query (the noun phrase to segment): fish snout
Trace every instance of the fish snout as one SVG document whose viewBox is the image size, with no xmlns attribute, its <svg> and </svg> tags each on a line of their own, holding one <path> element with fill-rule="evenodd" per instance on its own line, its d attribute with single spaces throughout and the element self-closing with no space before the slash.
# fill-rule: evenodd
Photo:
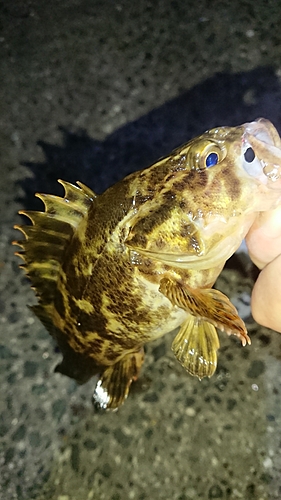
<svg viewBox="0 0 281 500">
<path fill-rule="evenodd" d="M 277 185 L 273 185 L 277 180 L 281 179 L 281 140 L 277 130 L 272 123 L 268 120 L 261 118 L 253 122 L 243 124 L 244 130 L 242 141 L 243 167 L 248 174 L 259 179 L 263 184 L 280 189 L 280 184 L 278 181 Z"/>
</svg>

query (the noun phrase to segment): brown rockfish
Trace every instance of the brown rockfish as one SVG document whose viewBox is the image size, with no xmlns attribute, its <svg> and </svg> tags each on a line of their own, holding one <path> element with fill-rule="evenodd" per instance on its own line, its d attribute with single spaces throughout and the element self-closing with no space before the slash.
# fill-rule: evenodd
<svg viewBox="0 0 281 500">
<path fill-rule="evenodd" d="M 24 266 L 38 297 L 38 305 L 31 308 L 56 340 L 64 358 L 56 369 L 82 383 L 94 375 L 99 375 L 93 398 L 101 408 L 117 408 L 127 396 L 131 382 L 137 378 L 144 356 L 143 345 L 179 327 L 172 345 L 173 352 L 183 367 L 191 374 L 200 378 L 212 376 L 216 369 L 219 344 L 216 328 L 239 337 L 243 345 L 250 343 L 245 325 L 228 298 L 219 291 L 212 288 L 227 259 L 236 251 L 260 211 L 272 210 L 281 200 L 281 141 L 275 127 L 268 120 L 261 119 L 236 127 L 219 127 L 208 131 L 180 147 L 148 168 L 131 174 L 98 196 L 79 181 L 76 186 L 60 180 L 65 190 L 64 197 L 36 194 L 45 204 L 45 212 L 27 211 L 19 212 L 31 219 L 32 225 L 16 226 L 26 238 L 16 243 L 24 250 L 19 254 L 25 262 Z"/>
</svg>

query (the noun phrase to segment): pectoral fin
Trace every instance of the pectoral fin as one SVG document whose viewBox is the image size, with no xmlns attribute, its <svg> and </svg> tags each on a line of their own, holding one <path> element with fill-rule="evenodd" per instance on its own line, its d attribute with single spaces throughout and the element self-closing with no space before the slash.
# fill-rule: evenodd
<svg viewBox="0 0 281 500">
<path fill-rule="evenodd" d="M 219 291 L 211 288 L 207 289 L 193 289 L 176 281 L 164 277 L 161 281 L 159 290 L 175 305 L 181 308 L 198 318 L 205 320 L 221 330 L 226 332 L 228 335 L 233 334 L 237 336 L 241 341 L 243 346 L 251 343 L 244 322 L 239 316 L 237 310 L 225 295 Z"/>
<path fill-rule="evenodd" d="M 96 386 L 93 396 L 94 401 L 100 408 L 113 410 L 116 409 L 123 404 L 128 395 L 130 386 L 133 380 L 136 380 L 143 362 L 144 356 L 143 348 L 139 352 L 127 354 L 119 361 L 105 370 L 101 376 Z"/>
<path fill-rule="evenodd" d="M 210 323 L 201 319 L 190 315 L 184 323 L 175 338 L 172 345 L 172 349 L 179 362 L 190 374 L 196 376 L 200 379 L 204 377 L 211 377 L 215 372 L 217 364 L 217 350 L 219 347 L 219 342 L 217 333 L 215 327 Z"/>
</svg>

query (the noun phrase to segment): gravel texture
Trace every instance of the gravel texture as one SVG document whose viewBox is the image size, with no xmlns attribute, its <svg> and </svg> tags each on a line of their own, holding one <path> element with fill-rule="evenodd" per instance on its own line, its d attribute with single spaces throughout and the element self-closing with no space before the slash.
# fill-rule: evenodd
<svg viewBox="0 0 281 500">
<path fill-rule="evenodd" d="M 212 379 L 200 382 L 187 375 L 170 352 L 173 334 L 150 345 L 140 380 L 135 384 L 125 405 L 116 413 L 95 412 L 91 403 L 94 381 L 78 388 L 72 380 L 52 372 L 61 357 L 48 333 L 27 307 L 36 300 L 27 280 L 18 268 L 19 259 L 14 257 L 10 242 L 18 236 L 12 225 L 21 221 L 16 211 L 21 208 L 42 209 L 34 195 L 35 191 L 61 194 L 57 177 L 73 182 L 78 179 L 99 193 L 131 171 L 146 166 L 178 145 L 208 128 L 218 125 L 236 125 L 261 116 L 271 119 L 281 133 L 281 4 L 276 1 L 158 1 L 36 0 L 4 0 L 0 6 L 1 31 L 0 72 L 0 147 L 0 211 L 1 215 L 0 258 L 0 498 L 4 500 L 182 500 L 215 499 L 272 500 L 281 498 L 281 452 L 280 441 L 281 419 L 281 335 L 257 326 L 251 317 L 249 302 L 255 272 L 245 254 L 232 258 L 216 285 L 231 298 L 247 323 L 253 346 L 244 348 L 235 339 L 222 336 L 218 370 Z"/>
</svg>

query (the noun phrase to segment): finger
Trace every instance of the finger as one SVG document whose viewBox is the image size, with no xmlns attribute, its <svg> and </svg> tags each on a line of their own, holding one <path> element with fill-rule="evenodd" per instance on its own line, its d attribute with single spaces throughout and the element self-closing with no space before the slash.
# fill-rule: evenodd
<svg viewBox="0 0 281 500">
<path fill-rule="evenodd" d="M 261 269 L 267 264 L 277 257 L 281 252 L 281 205 L 274 210 L 266 212 L 262 212 L 253 225 L 246 237 L 246 242 L 249 252 L 249 254 L 254 263 Z"/>
<path fill-rule="evenodd" d="M 281 306 L 280 308 L 281 300 L 281 254 L 276 259 L 271 262 L 261 271 L 253 289 L 251 302 L 252 314 L 257 323 L 277 331 L 281 333 Z"/>
</svg>

